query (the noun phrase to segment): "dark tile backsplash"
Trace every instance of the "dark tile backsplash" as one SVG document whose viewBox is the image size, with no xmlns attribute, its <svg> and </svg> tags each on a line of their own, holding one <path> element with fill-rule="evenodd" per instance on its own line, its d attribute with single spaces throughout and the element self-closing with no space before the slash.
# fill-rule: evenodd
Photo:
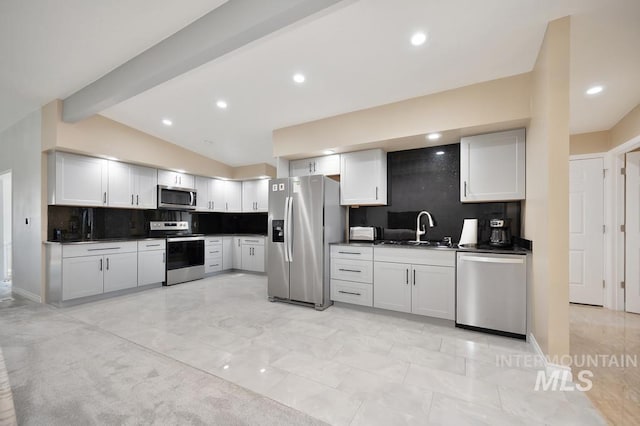
<svg viewBox="0 0 640 426">
<path fill-rule="evenodd" d="M 438 240 L 450 235 L 454 241 L 458 241 L 461 233 L 464 218 L 477 218 L 479 223 L 479 242 L 488 241 L 489 237 L 488 221 L 492 218 L 511 218 L 511 232 L 513 236 L 520 236 L 521 202 L 473 203 L 461 203 L 459 183 L 460 175 L 460 144 L 450 145 L 387 153 L 389 205 L 385 206 L 350 208 L 349 216 L 350 226 L 373 226 L 384 228 L 415 230 L 417 214 L 423 210 L 430 212 L 436 224 L 434 228 L 427 228 L 427 234 L 421 239 Z M 423 217 L 422 223 L 427 225 L 428 221 Z"/>
<path fill-rule="evenodd" d="M 192 233 L 215 234 L 213 233 L 267 234 L 267 213 L 243 213 L 233 214 L 211 213 L 202 214 L 169 210 L 145 210 L 81 207 L 55 206 L 48 206 L 48 241 L 76 241 L 127 238 L 143 238 L 149 235 L 149 221 L 173 220 L 190 222 Z"/>
</svg>

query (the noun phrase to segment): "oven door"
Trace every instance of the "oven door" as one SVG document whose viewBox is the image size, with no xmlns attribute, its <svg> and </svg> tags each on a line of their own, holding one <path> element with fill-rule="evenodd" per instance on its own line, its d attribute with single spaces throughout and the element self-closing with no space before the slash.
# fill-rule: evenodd
<svg viewBox="0 0 640 426">
<path fill-rule="evenodd" d="M 204 237 L 183 237 L 181 238 L 173 238 L 167 239 L 167 285 L 171 285 L 183 282 L 199 279 L 204 277 Z"/>
</svg>

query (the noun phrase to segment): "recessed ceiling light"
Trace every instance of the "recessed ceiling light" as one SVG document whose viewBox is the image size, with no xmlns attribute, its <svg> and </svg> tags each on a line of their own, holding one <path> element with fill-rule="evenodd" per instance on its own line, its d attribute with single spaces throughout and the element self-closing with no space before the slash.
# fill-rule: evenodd
<svg viewBox="0 0 640 426">
<path fill-rule="evenodd" d="M 219 100 L 216 102 L 216 106 L 221 109 L 226 109 L 228 106 L 227 102 L 223 100 Z"/>
<path fill-rule="evenodd" d="M 594 95 L 602 92 L 604 88 L 604 87 L 600 85 L 596 85 L 589 88 L 586 92 L 587 95 Z"/>
<path fill-rule="evenodd" d="M 265 368 L 261 368 L 260 371 L 260 373 L 265 373 L 266 371 L 266 369 Z"/>
<path fill-rule="evenodd" d="M 439 133 L 431 133 L 427 135 L 427 139 L 432 141 L 440 139 L 442 135 Z"/>
<path fill-rule="evenodd" d="M 419 46 L 425 43 L 427 39 L 427 35 L 423 32 L 419 31 L 421 32 L 417 32 L 412 35 L 410 41 L 413 46 Z"/>
<path fill-rule="evenodd" d="M 225 370 L 229 368 L 229 365 L 225 365 L 224 364 L 223 369 L 225 369 Z"/>
<path fill-rule="evenodd" d="M 335 153 L 335 151 L 333 150 L 326 150 L 322 152 L 326 155 L 330 155 Z"/>
<path fill-rule="evenodd" d="M 446 153 L 443 151 L 438 151 L 437 150 L 436 155 L 443 155 Z"/>
<path fill-rule="evenodd" d="M 297 73 L 293 75 L 293 80 L 294 82 L 299 84 L 304 83 L 306 79 L 304 75 L 300 73 Z"/>
<path fill-rule="evenodd" d="M 163 119 L 162 122 L 165 126 L 172 126 L 172 120 L 168 119 Z"/>
</svg>

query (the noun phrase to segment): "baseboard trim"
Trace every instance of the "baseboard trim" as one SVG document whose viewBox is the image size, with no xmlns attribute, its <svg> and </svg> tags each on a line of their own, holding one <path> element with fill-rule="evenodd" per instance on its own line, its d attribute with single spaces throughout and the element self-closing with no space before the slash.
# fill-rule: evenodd
<svg viewBox="0 0 640 426">
<path fill-rule="evenodd" d="M 549 358 L 542 350 L 534 336 L 533 333 L 529 333 L 529 342 L 534 349 L 537 355 L 541 358 L 547 374 L 551 375 L 555 372 L 559 372 L 561 376 L 559 377 L 564 377 L 565 372 L 568 372 L 570 376 L 572 373 L 571 367 L 563 365 L 549 362 Z"/>
<path fill-rule="evenodd" d="M 13 286 L 12 287 L 12 293 L 14 293 L 26 298 L 30 300 L 38 303 L 42 303 L 42 297 L 26 290 Z"/>
</svg>

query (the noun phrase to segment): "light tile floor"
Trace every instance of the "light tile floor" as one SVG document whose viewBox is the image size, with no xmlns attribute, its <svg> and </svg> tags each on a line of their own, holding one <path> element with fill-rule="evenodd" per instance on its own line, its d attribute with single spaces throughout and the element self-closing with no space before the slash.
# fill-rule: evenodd
<svg viewBox="0 0 640 426">
<path fill-rule="evenodd" d="M 328 423 L 337 425 L 470 424 L 603 424 L 603 420 L 584 395 L 573 392 L 534 391 L 537 373 L 534 368 L 498 366 L 498 356 L 514 358 L 533 357 L 530 346 L 523 342 L 457 329 L 446 323 L 341 305 L 320 312 L 304 307 L 267 301 L 265 276 L 234 273 L 55 311 L 63 319 L 48 324 L 45 331 L 34 325 L 26 325 L 25 335 L 34 340 L 44 333 L 57 336 L 36 356 L 26 357 L 31 373 L 51 374 L 51 366 L 64 366 L 64 387 L 82 383 L 87 377 L 74 375 L 74 364 L 67 359 L 70 353 L 107 354 L 119 346 L 133 344 L 146 350 L 140 366 L 124 375 L 117 374 L 122 359 L 109 360 L 112 371 L 102 388 L 92 390 L 91 397 L 106 393 L 112 402 L 122 389 L 134 390 L 138 383 L 145 384 L 149 373 L 144 367 L 150 354 L 161 355 L 170 367 L 186 366 L 236 384 Z M 27 308 L 12 316 L 12 321 L 29 321 L 41 311 Z M 11 348 L 22 336 L 0 334 L 0 345 Z M 147 391 L 142 397 L 146 406 L 162 403 L 157 393 Z M 17 362 L 20 354 L 5 350 L 11 380 L 11 362 Z M 92 402 L 88 397 L 75 402 L 77 410 Z M 87 333 L 92 330 L 82 341 L 73 338 L 76 333 Z M 53 382 L 47 385 L 64 392 L 63 385 Z M 18 368 L 18 381 L 26 372 Z M 207 403 L 203 398 L 195 403 Z"/>
<path fill-rule="evenodd" d="M 612 356 L 616 359 L 634 357 L 637 364 L 619 365 L 605 361 L 595 367 L 583 367 L 593 372 L 593 388 L 587 394 L 594 404 L 603 414 L 610 425 L 629 425 L 640 424 L 640 315 L 581 305 L 570 305 L 570 353 L 579 360 L 589 356 Z"/>
</svg>

